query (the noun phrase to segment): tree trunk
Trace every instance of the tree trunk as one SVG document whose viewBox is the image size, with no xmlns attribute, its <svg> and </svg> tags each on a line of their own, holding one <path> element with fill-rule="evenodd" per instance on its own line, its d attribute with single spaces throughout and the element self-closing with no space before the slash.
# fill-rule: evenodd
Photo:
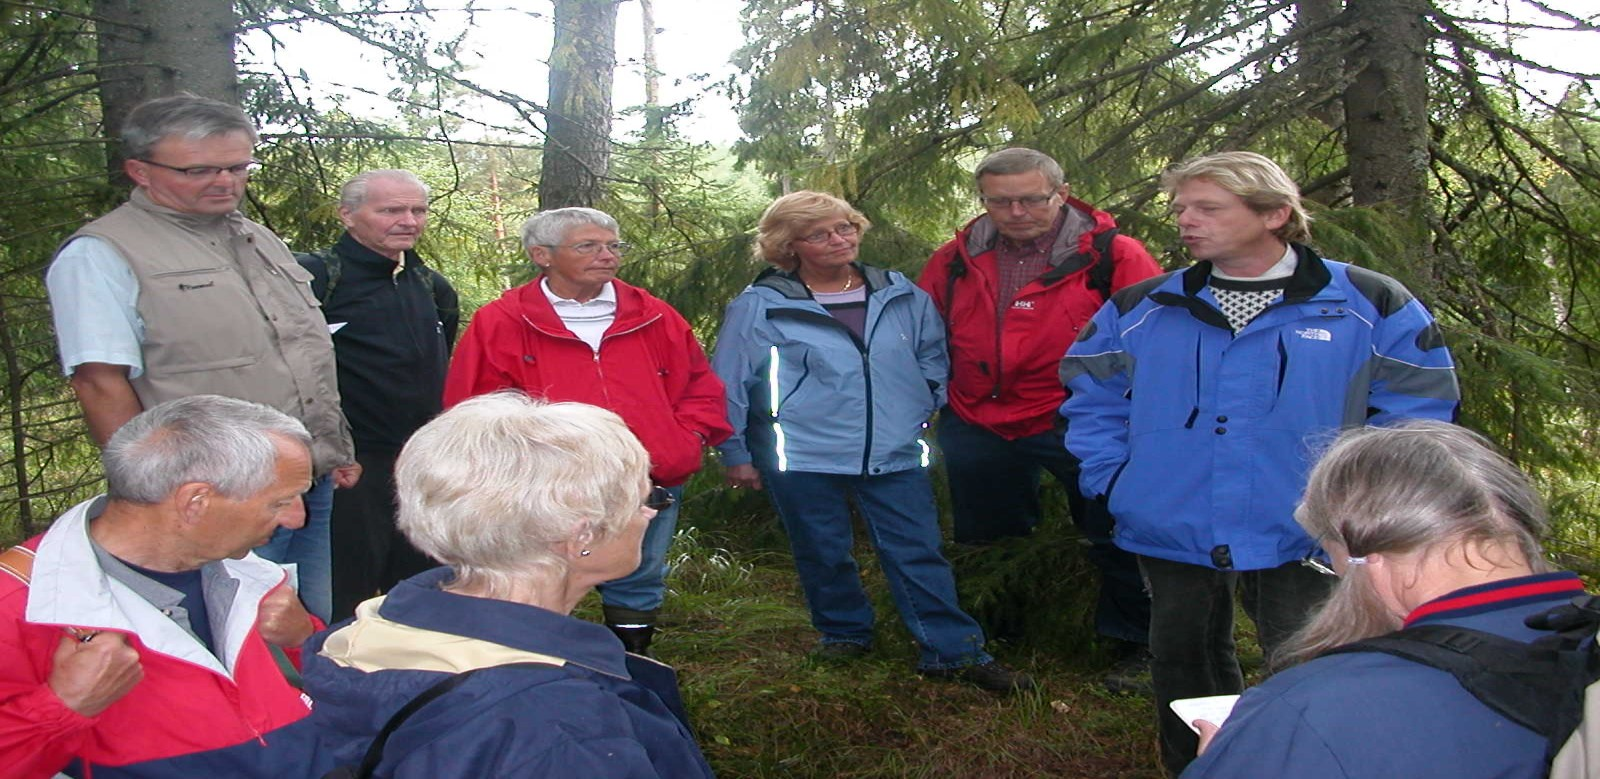
<svg viewBox="0 0 1600 779">
<path fill-rule="evenodd" d="M 1430 167 L 1427 114 L 1427 59 L 1430 34 L 1425 15 L 1429 8 L 1428 0 L 1349 0 L 1349 12 L 1363 37 L 1364 43 L 1348 64 L 1354 78 L 1345 91 L 1346 146 L 1353 200 L 1357 206 L 1376 206 L 1391 213 L 1413 249 L 1412 266 L 1421 280 L 1431 278 L 1433 262 L 1428 224 L 1428 179 Z"/>
<path fill-rule="evenodd" d="M 615 64 L 615 37 L 617 10 L 614 0 L 556 0 L 554 7 L 555 36 L 549 64 L 550 77 L 547 140 L 542 160 L 539 199 L 541 209 L 594 205 L 602 194 L 602 183 L 608 171 L 610 154 L 611 98 Z"/>
<path fill-rule="evenodd" d="M 1296 69 L 1299 88 L 1302 93 L 1326 95 L 1326 100 L 1317 102 L 1307 111 L 1307 115 L 1332 130 L 1344 126 L 1344 117 L 1341 90 L 1338 85 L 1342 83 L 1344 67 L 1339 51 L 1348 38 L 1348 34 L 1343 27 L 1332 26 L 1343 11 L 1343 0 L 1297 0 L 1295 27 L 1306 34 L 1299 46 Z M 1347 191 L 1341 186 L 1324 186 L 1317 190 L 1304 192 L 1307 198 L 1325 205 L 1334 205 Z"/>
<path fill-rule="evenodd" d="M 129 111 L 142 100 L 187 91 L 233 104 L 239 103 L 238 77 L 234 59 L 234 44 L 238 20 L 231 0 L 94 0 L 94 15 L 105 20 L 97 37 L 101 75 L 99 84 L 105 136 L 116 137 Z M 113 144 L 108 155 L 108 170 L 114 182 L 122 181 L 120 149 Z"/>
</svg>

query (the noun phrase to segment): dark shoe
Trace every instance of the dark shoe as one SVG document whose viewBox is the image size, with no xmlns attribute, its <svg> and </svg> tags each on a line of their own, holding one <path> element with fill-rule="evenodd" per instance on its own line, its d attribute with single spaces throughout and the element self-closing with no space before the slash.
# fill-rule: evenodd
<svg viewBox="0 0 1600 779">
<path fill-rule="evenodd" d="M 866 656 L 870 650 L 867 645 L 853 642 L 828 642 L 820 645 L 820 647 L 812 653 L 812 657 L 818 661 L 834 663 L 841 663 L 857 660 Z"/>
<path fill-rule="evenodd" d="M 621 641 L 626 651 L 630 653 L 650 657 L 649 649 L 656 629 L 654 625 L 635 625 L 623 626 L 607 624 L 607 626 Z"/>
<path fill-rule="evenodd" d="M 1121 658 L 1115 661 L 1102 680 L 1102 685 L 1105 690 L 1114 694 L 1123 694 L 1147 696 L 1152 695 L 1151 666 L 1152 656 L 1147 647 L 1140 645 L 1134 645 L 1131 649 L 1122 654 Z"/>
<path fill-rule="evenodd" d="M 604 623 L 621 641 L 628 652 L 649 657 L 649 648 L 656 630 L 655 625 L 658 614 L 656 610 L 644 611 L 624 608 L 603 603 L 602 608 Z"/>
<path fill-rule="evenodd" d="M 1038 685 L 1031 677 L 1024 673 L 1011 670 L 993 660 L 985 663 L 947 669 L 921 669 L 917 672 L 926 678 L 944 681 L 957 681 L 971 684 L 988 691 L 1003 694 L 1036 690 Z"/>
</svg>

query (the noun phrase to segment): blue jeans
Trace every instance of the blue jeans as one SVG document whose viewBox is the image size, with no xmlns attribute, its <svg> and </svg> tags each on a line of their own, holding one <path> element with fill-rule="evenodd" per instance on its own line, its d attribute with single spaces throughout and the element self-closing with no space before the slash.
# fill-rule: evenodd
<svg viewBox="0 0 1600 779">
<path fill-rule="evenodd" d="M 681 503 L 683 486 L 668 488 L 674 499 L 673 505 L 657 514 L 651 521 L 642 540 L 640 565 L 634 572 L 622 578 L 597 586 L 604 604 L 636 611 L 653 612 L 660 608 L 664 600 L 665 588 L 664 579 L 668 572 L 667 553 L 673 540 Z"/>
<path fill-rule="evenodd" d="M 1152 675 L 1162 761 L 1174 777 L 1195 757 L 1199 739 L 1169 707 L 1172 700 L 1242 693 L 1244 683 L 1234 644 L 1234 590 L 1238 590 L 1242 607 L 1254 623 L 1269 669 L 1287 638 L 1306 623 L 1329 593 L 1336 580 L 1293 562 L 1271 569 L 1232 572 L 1144 556 L 1137 558 L 1149 584 L 1154 609 L 1151 627 Z"/>
<path fill-rule="evenodd" d="M 1041 470 L 1050 472 L 1066 491 L 1070 514 L 1081 536 L 1090 544 L 1085 555 L 1100 573 L 1100 588 L 1093 622 L 1098 635 L 1144 645 L 1149 642 L 1150 600 L 1141 577 L 1136 556 L 1116 547 L 1112 540 L 1114 521 L 1102 501 L 1083 498 L 1079 486 L 1079 462 L 1066 450 L 1061 432 L 1054 430 L 1015 440 L 1007 440 L 984 428 L 967 423 L 946 406 L 939 418 L 937 438 L 945 464 L 953 511 L 954 538 L 957 543 L 983 543 L 1007 537 L 1028 535 L 1041 519 L 1039 495 Z"/>
<path fill-rule="evenodd" d="M 763 483 L 785 527 L 815 628 L 821 633 L 823 643 L 871 644 L 875 617 L 852 554 L 853 539 L 849 503 L 854 500 L 864 520 L 903 623 L 920 647 L 918 667 L 929 671 L 985 663 L 992 659 L 983 649 L 985 639 L 981 627 L 959 606 L 952 569 L 941 552 L 941 536 L 930 482 L 926 470 L 914 469 L 890 474 L 859 476 L 761 470 Z"/>
<path fill-rule="evenodd" d="M 297 566 L 300 598 L 306 609 L 325 622 L 329 622 L 332 610 L 330 519 L 332 507 L 334 486 L 330 474 L 317 479 L 303 497 L 306 516 L 305 524 L 298 531 L 279 527 L 269 541 L 253 550 L 258 556 L 279 563 L 292 563 Z"/>
</svg>

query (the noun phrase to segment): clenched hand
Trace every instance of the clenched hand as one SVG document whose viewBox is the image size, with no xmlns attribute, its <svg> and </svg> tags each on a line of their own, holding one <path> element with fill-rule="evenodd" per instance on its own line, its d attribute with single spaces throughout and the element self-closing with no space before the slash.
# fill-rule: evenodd
<svg viewBox="0 0 1600 779">
<path fill-rule="evenodd" d="M 96 716 L 129 692 L 142 679 L 143 673 L 137 651 L 128 645 L 121 633 L 101 632 L 84 641 L 72 635 L 64 635 L 53 657 L 51 673 L 47 681 L 48 686 L 69 708 L 86 717 Z"/>
<path fill-rule="evenodd" d="M 275 587 L 262 601 L 258 610 L 258 628 L 263 639 L 272 644 L 282 647 L 297 647 L 313 634 L 314 624 L 294 589 L 286 585 Z"/>
</svg>

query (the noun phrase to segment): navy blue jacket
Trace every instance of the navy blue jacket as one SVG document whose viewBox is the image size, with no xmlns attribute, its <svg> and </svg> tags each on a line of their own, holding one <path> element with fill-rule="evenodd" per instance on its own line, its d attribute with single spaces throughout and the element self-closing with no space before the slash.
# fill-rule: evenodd
<svg viewBox="0 0 1600 779">
<path fill-rule="evenodd" d="M 1413 418 L 1453 419 L 1459 395 L 1451 357 L 1431 316 L 1397 281 L 1372 271 L 1320 258 L 1307 247 L 1295 245 L 1299 261 L 1282 296 L 1235 335 L 1209 289 L 1210 263 L 1205 262 L 1122 289 L 1098 312 L 1062 360 L 1061 377 L 1071 393 L 1061 409 L 1068 420 L 1067 448 L 1082 461 L 1081 488 L 1086 497 L 1105 496 L 1116 522 L 1114 541 L 1126 551 L 1176 562 L 1235 570 L 1265 570 L 1304 557 L 1315 546 L 1293 519 L 1293 511 L 1320 446 L 1341 428 Z"/>
<path fill-rule="evenodd" d="M 624 652 L 616 638 L 603 626 L 531 606 L 448 593 L 439 588 L 452 574 L 440 567 L 403 581 L 384 598 L 362 604 L 354 621 L 316 635 L 306 644 L 304 680 L 316 706 L 310 719 L 324 740 L 320 767 L 358 764 L 373 737 L 399 708 L 449 673 L 516 662 L 538 662 L 542 666 L 485 670 L 422 708 L 392 734 L 376 776 L 409 779 L 456 777 L 507 777 L 692 778 L 713 776 L 684 721 L 675 678 L 669 667 Z"/>
<path fill-rule="evenodd" d="M 1546 776 L 1546 739 L 1486 707 L 1446 672 L 1386 654 L 1363 652 L 1323 656 L 1278 674 L 1244 694 L 1213 743 L 1183 774 L 1184 779 L 1219 777 L 1294 777 L 1308 779 L 1399 777 L 1410 779 L 1520 779 Z M 1550 634 L 1524 626 L 1524 617 L 1563 604 L 1582 592 L 1582 582 L 1571 573 L 1551 573 L 1460 589 L 1418 608 L 1406 625 L 1445 624 L 1473 628 L 1525 642 Z"/>
</svg>

